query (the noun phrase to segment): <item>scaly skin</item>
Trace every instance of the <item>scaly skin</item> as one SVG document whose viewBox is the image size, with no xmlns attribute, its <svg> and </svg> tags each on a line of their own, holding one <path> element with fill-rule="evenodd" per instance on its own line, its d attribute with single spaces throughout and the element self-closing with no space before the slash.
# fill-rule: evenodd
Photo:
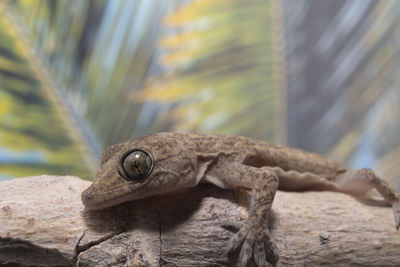
<svg viewBox="0 0 400 267">
<path fill-rule="evenodd" d="M 227 251 L 232 251 L 242 244 L 239 258 L 241 266 L 245 266 L 253 255 L 257 266 L 264 266 L 266 261 L 274 264 L 279 258 L 275 243 L 267 227 L 270 212 L 276 189 L 291 190 L 330 190 L 339 191 L 360 196 L 374 187 L 382 195 L 386 202 L 392 206 L 395 218 L 396 228 L 400 227 L 400 198 L 393 188 L 369 169 L 348 170 L 338 163 L 316 154 L 238 136 L 208 135 L 173 133 L 161 133 L 133 139 L 124 143 L 108 147 L 103 151 L 101 166 L 92 185 L 82 193 L 82 201 L 88 209 L 100 209 L 128 201 L 191 187 L 203 182 L 210 183 L 225 189 L 244 187 L 253 190 L 248 216 L 240 230 L 232 238 Z M 129 158 L 139 157 L 133 160 L 127 160 L 132 151 L 140 151 L 139 155 L 135 154 Z"/>
</svg>

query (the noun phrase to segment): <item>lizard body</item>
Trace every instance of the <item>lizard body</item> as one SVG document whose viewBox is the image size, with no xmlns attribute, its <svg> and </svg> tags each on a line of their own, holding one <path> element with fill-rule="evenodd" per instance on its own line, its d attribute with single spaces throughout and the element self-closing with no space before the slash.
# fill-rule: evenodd
<svg viewBox="0 0 400 267">
<path fill-rule="evenodd" d="M 311 189 L 339 191 L 356 195 L 361 195 L 374 187 L 393 208 L 397 230 L 400 225 L 400 198 L 393 188 L 369 169 L 349 170 L 338 163 L 320 155 L 278 145 L 274 145 L 261 141 L 238 136 L 189 134 L 177 133 L 160 133 L 152 135 L 136 138 L 121 144 L 110 146 L 103 151 L 101 165 L 92 185 L 82 193 L 82 200 L 87 209 L 99 209 L 115 205 L 123 202 L 192 187 L 200 183 L 211 183 L 226 189 L 241 187 L 252 189 L 252 195 L 247 219 L 239 231 L 232 238 L 227 251 L 231 251 L 242 245 L 239 258 L 242 266 L 245 266 L 253 254 L 257 265 L 263 266 L 266 260 L 271 263 L 278 261 L 278 251 L 267 226 L 273 200 L 277 188 L 285 190 L 306 190 Z"/>
</svg>

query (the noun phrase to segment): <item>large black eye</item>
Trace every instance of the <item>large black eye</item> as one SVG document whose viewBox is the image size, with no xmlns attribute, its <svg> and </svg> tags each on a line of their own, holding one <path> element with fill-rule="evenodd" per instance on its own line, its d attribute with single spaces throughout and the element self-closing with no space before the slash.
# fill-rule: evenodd
<svg viewBox="0 0 400 267">
<path fill-rule="evenodd" d="M 142 180 L 146 178 L 147 178 L 151 171 L 152 167 L 152 161 L 149 155 L 142 151 L 138 150 L 132 152 L 126 156 L 122 163 L 122 166 L 128 179 L 133 181 Z"/>
</svg>

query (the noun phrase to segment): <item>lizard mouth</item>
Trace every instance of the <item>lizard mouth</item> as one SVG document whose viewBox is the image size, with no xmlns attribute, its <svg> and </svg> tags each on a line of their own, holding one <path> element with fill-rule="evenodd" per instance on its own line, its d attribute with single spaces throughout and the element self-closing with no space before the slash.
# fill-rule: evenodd
<svg viewBox="0 0 400 267">
<path fill-rule="evenodd" d="M 97 210 L 113 206 L 126 201 L 133 200 L 132 193 L 132 188 L 126 185 L 122 185 L 118 187 L 108 191 L 102 192 L 100 189 L 99 191 L 93 183 L 91 186 L 83 191 L 81 195 L 82 202 L 88 210 Z"/>
</svg>

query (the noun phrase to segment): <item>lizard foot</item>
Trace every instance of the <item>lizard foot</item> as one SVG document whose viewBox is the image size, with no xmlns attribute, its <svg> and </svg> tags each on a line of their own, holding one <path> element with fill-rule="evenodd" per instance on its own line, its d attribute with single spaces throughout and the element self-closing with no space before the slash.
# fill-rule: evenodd
<svg viewBox="0 0 400 267">
<path fill-rule="evenodd" d="M 395 202 L 392 205 L 393 215 L 394 213 L 395 225 L 396 229 L 399 230 L 400 226 L 400 200 Z"/>
<path fill-rule="evenodd" d="M 258 227 L 252 224 L 245 224 L 231 239 L 227 251 L 229 253 L 235 250 L 242 244 L 239 257 L 240 266 L 245 267 L 250 259 L 254 254 L 254 259 L 257 266 L 265 266 L 266 260 L 272 264 L 277 262 L 279 258 L 278 251 L 275 243 L 267 228 L 268 227 Z"/>
</svg>

